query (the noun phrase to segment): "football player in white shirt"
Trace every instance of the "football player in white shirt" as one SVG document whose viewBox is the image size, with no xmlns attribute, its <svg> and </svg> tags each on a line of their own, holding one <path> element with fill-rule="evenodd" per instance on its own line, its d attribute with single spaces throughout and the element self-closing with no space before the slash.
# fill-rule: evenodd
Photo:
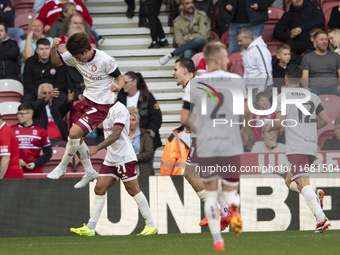
<svg viewBox="0 0 340 255">
<path fill-rule="evenodd" d="M 217 206 L 218 190 L 218 183 L 219 175 L 209 175 L 202 179 L 206 190 L 205 213 L 209 223 L 208 225 L 214 240 L 214 250 L 224 250 L 224 242 L 220 230 L 220 225 L 218 219 L 219 214 Z M 241 82 L 241 77 L 235 74 L 227 73 L 229 60 L 226 46 L 220 42 L 210 42 L 205 46 L 204 55 L 208 68 L 208 72 L 200 76 L 199 79 L 208 78 L 239 78 Z M 222 153 L 228 153 L 224 156 L 216 155 L 210 155 L 204 160 L 220 160 L 236 167 L 239 171 L 239 155 L 243 153 L 243 145 L 247 140 L 249 128 L 246 124 L 240 131 L 239 126 L 230 130 L 226 127 L 226 131 L 222 134 L 234 137 L 230 140 L 236 139 L 240 144 L 229 144 L 229 150 Z M 237 192 L 239 178 L 226 178 L 222 177 L 222 191 L 226 203 L 232 205 L 231 216 L 231 229 L 235 235 L 239 235 L 242 230 L 242 223 L 238 209 L 239 203 L 239 196 Z M 201 123 L 197 130 L 192 124 L 190 118 L 190 104 L 195 105 L 195 100 L 200 100 L 200 98 L 190 98 L 190 89 L 192 82 L 186 87 L 185 95 L 183 98 L 184 102 L 181 114 L 181 123 L 187 127 L 191 126 L 196 133 L 198 133 L 197 140 L 197 144 L 198 158 L 202 156 L 198 153 L 203 149 L 207 154 L 212 153 L 212 150 L 204 148 L 205 144 L 200 144 L 200 129 L 211 128 L 206 126 L 206 122 Z M 250 113 L 245 100 L 244 105 L 246 121 L 250 118 Z M 244 84 L 241 90 L 245 91 Z M 232 108 L 227 110 L 232 113 Z M 230 151 L 232 155 L 228 156 Z M 210 131 L 209 133 L 215 133 Z"/>
<path fill-rule="evenodd" d="M 127 191 L 135 200 L 142 215 L 145 220 L 146 225 L 142 232 L 137 235 L 154 235 L 158 233 L 158 230 L 154 223 L 147 200 L 140 188 L 138 183 L 137 174 L 135 167 L 135 163 L 137 158 L 129 136 L 130 120 L 130 114 L 126 107 L 121 103 L 117 101 L 110 109 L 106 119 L 103 123 L 103 127 L 105 140 L 94 148 L 91 148 L 90 155 L 94 155 L 100 150 L 107 148 L 107 153 L 104 162 L 100 169 L 98 180 L 95 187 L 95 198 L 91 210 L 91 216 L 87 225 L 80 228 L 71 228 L 70 230 L 78 235 L 93 236 L 95 235 L 95 228 L 98 221 L 104 205 L 106 192 L 112 187 L 117 180 L 121 179 L 124 184 Z"/>
<path fill-rule="evenodd" d="M 191 158 L 196 163 L 196 139 L 191 133 L 191 138 L 192 142 L 190 147 L 190 151 L 187 160 L 185 169 L 184 176 L 189 183 L 195 191 L 199 198 L 204 202 L 206 197 L 206 191 L 204 188 L 204 184 L 200 178 L 192 175 L 191 169 L 194 168 L 194 164 L 190 164 Z M 195 67 L 194 63 L 191 59 L 187 58 L 181 58 L 176 60 L 173 73 L 174 78 L 176 79 L 177 85 L 181 85 L 185 87 L 189 84 L 190 80 L 194 77 Z M 220 191 L 218 199 L 218 203 L 220 204 L 221 212 L 221 218 L 220 222 L 221 226 L 221 231 L 225 229 L 229 225 L 230 221 L 230 217 L 228 217 L 228 206 L 225 202 L 222 194 Z M 201 227 L 209 225 L 205 216 L 199 224 Z"/>
<path fill-rule="evenodd" d="M 288 159 L 291 164 L 291 170 L 286 177 L 286 185 L 292 190 L 302 194 L 304 197 L 308 206 L 315 216 L 317 221 L 315 233 L 321 233 L 330 226 L 330 222 L 324 213 L 321 207 L 324 193 L 320 190 L 314 191 L 310 184 L 309 177 L 309 167 L 314 162 L 317 151 L 317 130 L 328 124 L 329 118 L 322 105 L 319 97 L 311 92 L 311 99 L 303 105 L 312 115 L 304 115 L 302 111 L 294 104 L 287 104 L 286 116 L 281 114 L 281 93 L 278 97 L 278 106 L 276 112 L 276 119 L 281 120 L 274 122 L 272 129 L 278 129 L 282 127 L 282 121 L 286 120 L 285 128 L 286 136 L 286 154 Z M 300 66 L 296 65 L 292 65 L 287 68 L 285 79 L 287 88 L 299 88 L 302 76 L 302 70 Z M 286 93 L 286 97 L 290 99 L 300 99 L 306 97 L 306 94 L 301 92 L 293 93 Z M 283 88 L 282 93 L 285 93 Z M 315 119 L 318 115 L 318 120 Z"/>
<path fill-rule="evenodd" d="M 65 152 L 59 165 L 51 172 L 46 176 L 51 179 L 58 179 L 66 173 L 66 167 L 76 152 L 80 159 L 85 169 L 85 175 L 75 186 L 75 188 L 80 188 L 84 187 L 91 181 L 97 178 L 98 174 L 93 168 L 90 160 L 88 147 L 83 141 L 85 136 L 92 131 L 105 119 L 110 108 L 116 100 L 115 92 L 119 92 L 124 85 L 124 79 L 117 66 L 115 59 L 104 52 L 91 47 L 89 36 L 85 33 L 76 33 L 69 38 L 66 45 L 67 51 L 59 56 L 56 49 L 60 42 L 61 38 L 54 38 L 51 53 L 51 60 L 54 66 L 68 65 L 76 68 L 84 78 L 85 90 L 83 94 L 85 98 L 81 118 L 71 127 Z M 112 82 L 115 79 L 117 83 Z"/>
</svg>

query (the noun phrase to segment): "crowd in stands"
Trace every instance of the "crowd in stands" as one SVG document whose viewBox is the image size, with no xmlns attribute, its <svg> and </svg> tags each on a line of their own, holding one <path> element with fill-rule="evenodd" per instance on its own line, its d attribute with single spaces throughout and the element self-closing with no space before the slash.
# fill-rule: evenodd
<svg viewBox="0 0 340 255">
<path fill-rule="evenodd" d="M 249 5 L 249 0 L 174 0 L 173 22 L 175 50 L 159 59 L 161 65 L 167 64 L 172 57 L 194 58 L 196 54 L 202 53 L 200 64 L 195 64 L 197 75 L 206 71 L 202 50 L 209 40 L 220 39 L 227 45 L 231 64 L 230 71 L 246 78 L 247 87 L 255 86 L 254 101 L 254 108 L 264 110 L 271 108 L 272 87 L 276 87 L 279 94 L 285 83 L 285 70 L 292 64 L 302 65 L 303 73 L 301 86 L 318 95 L 330 95 L 340 96 L 340 6 L 339 1 L 326 1 L 335 3 L 331 6 L 323 4 L 326 0 L 313 1 L 309 0 L 260 0 L 255 4 Z M 20 158 L 16 159 L 25 172 L 42 172 L 42 166 L 51 156 L 50 148 L 54 146 L 65 146 L 70 126 L 77 117 L 73 115 L 82 104 L 84 87 L 83 78 L 74 67 L 56 67 L 51 64 L 50 55 L 53 37 L 60 37 L 62 40 L 58 47 L 59 54 L 65 52 L 68 38 L 76 32 L 85 32 L 90 36 L 92 48 L 97 48 L 103 40 L 96 32 L 91 16 L 81 0 L 35 1 L 33 11 L 37 13 L 36 18 L 31 20 L 26 33 L 21 27 L 14 28 L 15 10 L 10 0 L 0 0 L 0 79 L 13 79 L 23 83 L 23 94 L 18 111 L 19 124 L 12 128 L 19 142 L 14 141 L 12 134 L 3 120 L 4 116 L 0 120 L 0 137 L 7 135 L 6 147 L 10 153 L 0 151 L 1 164 L 15 165 L 12 159 L 7 159 L 8 154 L 14 155 L 13 146 L 20 149 L 26 146 L 25 140 L 17 137 L 31 130 L 44 138 L 38 147 L 44 152 L 26 156 L 20 151 Z M 125 85 L 116 98 L 128 108 L 131 116 L 130 137 L 138 159 L 139 175 L 154 175 L 154 170 L 152 164 L 156 149 L 162 146 L 159 131 L 162 124 L 162 113 L 156 100 L 148 88 L 143 76 L 137 72 L 130 71 L 124 74 Z M 158 17 L 162 1 L 151 1 L 140 1 L 139 27 L 150 27 L 151 44 L 149 48 L 167 47 L 169 45 Z M 162 159 L 168 166 L 177 166 L 172 169 L 162 168 L 161 172 L 167 174 L 172 173 L 183 174 L 183 167 L 179 167 L 190 145 L 185 138 L 188 131 L 181 127 L 176 129 L 166 142 Z M 284 134 L 260 128 L 252 128 L 252 142 L 245 147 L 247 152 L 276 152 L 284 150 Z M 329 139 L 318 145 L 324 150 L 340 150 L 340 115 L 332 119 L 335 133 L 329 134 Z M 99 127 L 86 137 L 93 140 L 93 145 L 103 140 L 102 131 Z M 258 123 L 265 123 L 275 118 L 275 114 L 269 115 L 253 115 L 253 119 Z M 126 16 L 131 19 L 134 15 L 135 1 L 124 0 L 128 6 Z M 270 19 L 269 13 L 282 11 L 280 18 L 274 21 Z M 271 39 L 266 38 L 264 31 L 271 30 Z M 18 176 L 18 167 L 14 166 L 13 176 Z"/>
</svg>

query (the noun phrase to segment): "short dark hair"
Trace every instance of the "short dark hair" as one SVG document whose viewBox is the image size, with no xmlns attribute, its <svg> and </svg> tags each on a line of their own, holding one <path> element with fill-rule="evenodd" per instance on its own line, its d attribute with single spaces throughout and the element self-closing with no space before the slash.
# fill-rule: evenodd
<svg viewBox="0 0 340 255">
<path fill-rule="evenodd" d="M 279 53 L 283 50 L 289 50 L 290 52 L 291 48 L 288 44 L 284 43 L 283 43 L 279 45 L 278 45 L 276 49 L 276 52 Z"/>
<path fill-rule="evenodd" d="M 301 82 L 303 70 L 302 69 L 299 65 L 293 64 L 289 66 L 288 66 L 285 72 L 285 74 L 287 77 L 290 83 L 295 84 L 299 84 Z"/>
<path fill-rule="evenodd" d="M 36 45 L 37 49 L 39 45 L 51 46 L 49 45 L 51 45 L 50 41 L 46 38 L 40 38 L 36 43 Z"/>
<path fill-rule="evenodd" d="M 137 82 L 137 89 L 139 90 L 142 97 L 146 96 L 148 99 L 150 92 L 144 79 L 144 78 L 141 73 L 137 72 L 129 71 L 124 74 L 125 75 L 129 76 L 132 80 L 136 80 Z"/>
<path fill-rule="evenodd" d="M 23 102 L 23 103 L 19 105 L 18 110 L 18 111 L 23 110 L 30 110 L 34 111 L 34 107 L 32 103 L 30 101 L 27 101 Z"/>
<path fill-rule="evenodd" d="M 0 25 L 3 25 L 5 29 L 6 34 L 7 34 L 8 28 L 6 24 L 7 23 L 1 22 L 0 21 Z"/>
<path fill-rule="evenodd" d="M 68 40 L 66 46 L 67 49 L 71 54 L 72 55 L 84 54 L 85 50 L 91 50 L 90 38 L 89 37 L 85 32 L 79 32 L 81 33 L 76 33 L 71 36 Z"/>
<path fill-rule="evenodd" d="M 179 63 L 180 66 L 187 69 L 189 71 L 187 72 L 194 73 L 195 71 L 195 65 L 193 61 L 191 60 L 193 59 L 187 58 L 180 58 L 175 61 L 175 63 Z"/>
</svg>

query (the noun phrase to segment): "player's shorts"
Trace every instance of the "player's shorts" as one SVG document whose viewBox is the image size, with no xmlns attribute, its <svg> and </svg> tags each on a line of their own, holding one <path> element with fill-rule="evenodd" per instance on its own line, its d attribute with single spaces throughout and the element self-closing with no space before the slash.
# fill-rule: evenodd
<svg viewBox="0 0 340 255">
<path fill-rule="evenodd" d="M 192 137 L 191 140 L 191 145 L 190 150 L 187 157 L 186 164 L 187 165 L 191 166 L 193 165 L 197 165 L 197 157 L 196 148 L 197 150 L 196 143 L 196 137 Z"/>
<path fill-rule="evenodd" d="M 225 157 L 200 158 L 198 156 L 198 161 L 199 165 L 195 168 L 199 169 L 199 174 L 202 180 L 203 181 L 207 182 L 217 178 L 222 178 L 222 183 L 229 186 L 236 186 L 239 184 L 240 168 L 241 164 L 240 155 L 235 156 Z"/>
<path fill-rule="evenodd" d="M 77 125 L 83 130 L 84 134 L 84 138 L 88 133 L 93 131 L 98 125 L 104 121 L 107 116 L 108 113 L 113 104 L 105 105 L 98 104 L 86 98 L 85 99 L 81 108 L 78 110 L 74 118 L 79 120 L 75 123 Z"/>
<path fill-rule="evenodd" d="M 296 154 L 290 154 L 292 155 L 287 155 L 288 160 L 291 164 L 291 172 L 292 176 L 291 180 L 295 180 L 295 179 L 300 177 L 309 176 L 309 166 L 314 162 L 315 158 L 316 157 L 312 155 Z"/>
<path fill-rule="evenodd" d="M 111 166 L 105 165 L 105 161 L 104 163 L 101 167 L 99 172 L 99 176 L 111 176 L 117 180 L 120 179 L 124 182 L 128 182 L 138 178 L 137 173 L 135 167 L 135 161 L 134 161 L 114 166 Z"/>
</svg>

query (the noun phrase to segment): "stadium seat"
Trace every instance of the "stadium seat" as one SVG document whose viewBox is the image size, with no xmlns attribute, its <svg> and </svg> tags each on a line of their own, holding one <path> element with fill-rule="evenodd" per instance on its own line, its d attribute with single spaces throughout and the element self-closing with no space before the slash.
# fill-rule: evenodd
<svg viewBox="0 0 340 255">
<path fill-rule="evenodd" d="M 104 149 L 99 151 L 98 151 L 96 155 L 92 156 L 91 155 L 91 160 L 93 168 L 98 172 L 99 172 L 101 166 L 104 161 L 106 154 L 106 149 Z M 74 157 L 75 161 L 75 171 L 78 172 L 84 172 L 84 168 L 83 168 L 82 164 L 77 156 Z M 88 146 L 89 148 L 90 149 L 95 146 Z"/>
<path fill-rule="evenodd" d="M 325 31 L 326 31 L 330 30 L 328 29 L 328 25 L 330 18 L 332 10 L 332 8 L 328 8 L 330 9 L 326 10 L 324 14 L 325 18 Z"/>
<path fill-rule="evenodd" d="M 198 52 L 200 53 L 197 53 L 191 58 L 195 65 L 195 67 L 197 67 L 201 59 L 204 58 L 204 53 L 202 52 Z"/>
<path fill-rule="evenodd" d="M 2 119 L 10 126 L 14 125 L 18 123 L 18 118 L 16 114 L 17 112 L 17 110 L 20 104 L 19 102 L 2 102 L 1 104 L 0 102 L 0 106 L 2 117 Z"/>
<path fill-rule="evenodd" d="M 210 31 L 211 36 L 212 40 L 219 40 L 220 39 L 217 33 L 213 31 Z"/>
<path fill-rule="evenodd" d="M 272 50 L 274 51 L 270 51 L 271 55 L 272 56 L 276 56 L 277 53 L 276 50 Z"/>
<path fill-rule="evenodd" d="M 43 173 L 48 173 L 52 171 L 60 162 L 64 154 L 65 150 L 65 148 L 63 147 L 52 147 L 52 156 L 50 160 L 43 165 Z M 72 161 L 68 164 L 67 168 L 67 172 L 73 172 L 73 166 Z"/>
<path fill-rule="evenodd" d="M 320 100 L 321 98 L 321 103 L 329 117 L 331 118 L 329 119 L 335 119 L 340 117 L 340 97 L 335 95 L 327 94 L 323 95 L 319 95 Z"/>
<path fill-rule="evenodd" d="M 10 79 L 0 79 L 0 103 L 3 102 L 11 102 L 9 101 L 16 102 L 20 102 L 22 96 L 24 91 L 22 83 L 16 80 Z"/>
<path fill-rule="evenodd" d="M 231 64 L 235 63 L 236 59 L 239 57 L 241 52 L 235 52 L 229 55 L 229 59 L 231 63 Z"/>
<path fill-rule="evenodd" d="M 28 12 L 26 13 L 22 13 L 16 16 L 15 20 L 14 21 L 14 25 L 17 29 L 19 27 L 24 29 L 27 34 L 28 28 L 28 26 L 31 20 L 35 19 L 38 13 Z"/>
<path fill-rule="evenodd" d="M 335 135 L 334 132 L 334 128 L 330 130 L 327 130 L 322 133 L 318 136 L 318 146 L 319 146 L 321 150 L 323 146 L 325 141 L 328 139 L 330 139 Z"/>
<path fill-rule="evenodd" d="M 324 13 L 329 9 L 333 8 L 335 6 L 339 5 L 339 1 L 329 0 L 320 0 L 320 4 L 321 8 L 322 9 Z"/>
<path fill-rule="evenodd" d="M 229 36 L 229 31 L 227 31 L 223 33 L 221 37 L 222 44 L 223 43 L 227 45 L 228 44 Z"/>
<path fill-rule="evenodd" d="M 267 20 L 266 24 L 274 24 L 278 23 L 278 22 L 281 18 L 284 13 L 284 10 L 280 9 L 282 8 L 274 7 L 269 7 L 268 10 L 268 22 Z"/>
<path fill-rule="evenodd" d="M 282 44 L 282 42 L 273 38 L 273 29 L 269 28 L 266 25 L 265 28 L 262 34 L 262 37 L 266 44 L 267 44 L 267 45 L 269 49 L 269 46 L 275 46 L 275 50 L 277 45 Z M 270 50 L 272 50 L 272 47 L 271 48 Z"/>
<path fill-rule="evenodd" d="M 32 9 L 34 4 L 34 0 L 12 0 L 14 9 L 15 9 L 15 15 L 19 15 L 19 14 L 28 12 L 32 12 Z"/>
</svg>

